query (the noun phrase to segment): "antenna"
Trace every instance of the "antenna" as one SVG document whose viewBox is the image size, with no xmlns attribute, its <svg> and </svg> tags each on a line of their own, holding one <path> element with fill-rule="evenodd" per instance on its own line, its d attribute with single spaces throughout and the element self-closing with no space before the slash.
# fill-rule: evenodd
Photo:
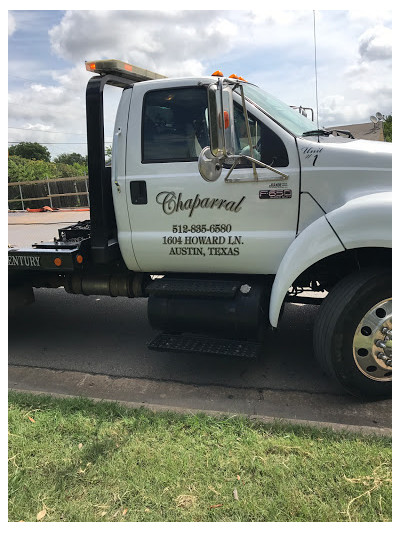
<svg viewBox="0 0 400 533">
<path fill-rule="evenodd" d="M 319 113 L 318 96 L 317 65 L 317 58 L 316 37 L 316 33 L 315 14 L 315 10 L 313 10 L 313 15 L 314 37 L 314 57 L 315 79 L 315 84 L 316 106 L 316 110 L 317 126 L 317 130 L 319 130 Z M 319 135 L 318 133 L 318 142 L 320 142 Z"/>
</svg>

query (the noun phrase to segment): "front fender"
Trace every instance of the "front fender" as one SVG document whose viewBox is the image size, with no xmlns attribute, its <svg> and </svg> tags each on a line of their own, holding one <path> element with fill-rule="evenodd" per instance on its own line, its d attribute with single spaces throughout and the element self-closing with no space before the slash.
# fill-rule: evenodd
<svg viewBox="0 0 400 533">
<path fill-rule="evenodd" d="M 391 248 L 392 244 L 392 192 L 382 192 L 368 195 L 356 198 L 348 202 L 339 208 L 327 214 L 326 218 L 332 226 L 346 249 L 362 247 L 384 247 Z"/>
<path fill-rule="evenodd" d="M 287 291 L 297 277 L 311 265 L 324 258 L 339 252 L 350 249 L 368 247 L 381 247 L 392 248 L 392 192 L 384 192 L 371 194 L 356 198 L 318 219 L 303 230 L 291 244 L 282 260 L 275 278 L 271 294 L 269 313 L 270 322 L 273 327 L 277 327 L 281 307 Z"/>
<path fill-rule="evenodd" d="M 282 304 L 288 290 L 296 278 L 310 266 L 320 260 L 333 254 L 346 250 L 324 216 L 315 221 L 303 230 L 290 245 L 283 258 L 276 274 L 271 293 L 269 312 L 269 317 L 270 323 L 273 327 L 277 327 L 279 317 Z"/>
</svg>

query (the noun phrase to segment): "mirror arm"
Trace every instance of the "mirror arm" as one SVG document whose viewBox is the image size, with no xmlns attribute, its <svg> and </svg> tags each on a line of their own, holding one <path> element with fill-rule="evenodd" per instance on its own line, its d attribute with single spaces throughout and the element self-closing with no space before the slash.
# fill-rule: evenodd
<svg viewBox="0 0 400 533">
<path fill-rule="evenodd" d="M 248 160 L 252 161 L 253 174 L 256 181 L 257 179 L 258 181 L 258 176 L 255 163 L 253 162 L 254 160 L 254 155 L 251 137 L 250 128 L 248 117 L 247 110 L 244 93 L 243 85 L 240 85 L 240 91 L 241 95 L 242 105 L 245 121 L 247 135 L 248 139 L 250 154 L 250 159 Z"/>
<path fill-rule="evenodd" d="M 283 173 L 276 169 L 252 157 L 245 155 L 233 155 L 229 157 L 231 158 L 229 159 L 234 159 L 234 162 L 228 173 L 225 178 L 225 182 L 227 180 L 234 169 L 240 161 L 240 159 L 245 159 L 251 162 L 253 166 L 253 168 L 257 165 L 258 165 L 271 171 L 281 176 L 285 179 L 288 179 L 289 177 L 287 174 Z M 258 181 L 258 177 L 257 175 L 257 179 Z"/>
<path fill-rule="evenodd" d="M 228 179 L 231 174 L 239 162 L 240 161 L 240 157 L 236 156 L 235 158 L 234 156 L 234 161 L 226 176 L 225 177 L 224 181 L 227 182 Z"/>
</svg>

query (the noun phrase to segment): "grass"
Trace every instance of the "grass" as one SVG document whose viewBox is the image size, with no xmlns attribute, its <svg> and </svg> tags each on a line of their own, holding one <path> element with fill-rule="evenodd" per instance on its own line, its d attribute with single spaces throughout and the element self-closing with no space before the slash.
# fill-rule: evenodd
<svg viewBox="0 0 400 533">
<path fill-rule="evenodd" d="M 391 439 L 382 437 L 366 437 L 298 426 L 254 423 L 243 417 L 216 418 L 204 415 L 187 416 L 170 413 L 155 413 L 145 409 L 130 410 L 114 403 L 93 403 L 86 399 L 59 399 L 10 392 L 9 400 L 9 521 L 44 522 L 182 522 L 215 522 L 272 521 L 286 522 L 391 521 Z"/>
</svg>

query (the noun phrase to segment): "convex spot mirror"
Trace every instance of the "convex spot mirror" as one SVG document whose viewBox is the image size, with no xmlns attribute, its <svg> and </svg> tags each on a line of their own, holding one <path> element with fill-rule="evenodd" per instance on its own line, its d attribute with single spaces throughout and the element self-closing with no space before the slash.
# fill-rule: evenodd
<svg viewBox="0 0 400 533">
<path fill-rule="evenodd" d="M 212 154 L 210 147 L 206 146 L 201 152 L 198 159 L 198 166 L 200 174 L 205 181 L 211 182 L 215 181 L 220 177 L 222 170 L 223 166 L 223 162 L 222 158 L 216 157 Z"/>
</svg>

